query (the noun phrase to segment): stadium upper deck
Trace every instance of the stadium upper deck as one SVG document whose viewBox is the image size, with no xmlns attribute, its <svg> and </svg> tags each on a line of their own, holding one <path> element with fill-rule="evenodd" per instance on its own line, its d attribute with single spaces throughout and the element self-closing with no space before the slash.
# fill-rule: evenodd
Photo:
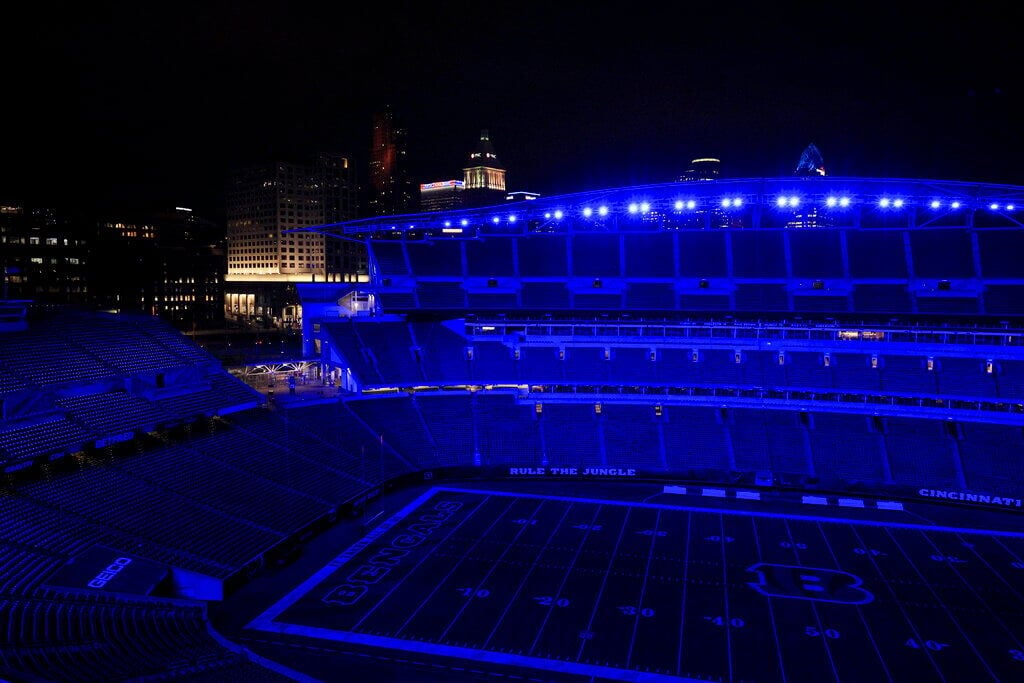
<svg viewBox="0 0 1024 683">
<path fill-rule="evenodd" d="M 430 311 L 663 311 L 770 315 L 793 314 L 971 317 L 1024 315 L 1024 263 L 1016 256 L 1024 250 L 1024 187 L 927 180 L 786 177 L 637 186 L 542 198 L 535 201 L 465 210 L 368 219 L 314 228 L 325 234 L 366 241 L 370 252 L 370 291 L 376 307 L 387 312 Z"/>
</svg>

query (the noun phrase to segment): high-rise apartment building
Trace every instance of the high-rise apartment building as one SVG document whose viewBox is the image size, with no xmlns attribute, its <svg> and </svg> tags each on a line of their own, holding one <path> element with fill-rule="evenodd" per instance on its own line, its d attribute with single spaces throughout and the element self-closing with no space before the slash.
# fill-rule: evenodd
<svg viewBox="0 0 1024 683">
<path fill-rule="evenodd" d="M 502 203 L 506 194 L 506 170 L 497 157 L 494 147 L 490 140 L 489 132 L 485 129 L 481 133 L 477 146 L 469 155 L 469 164 L 463 169 L 465 188 L 464 194 L 466 206 L 483 206 Z"/>
<path fill-rule="evenodd" d="M 379 216 L 409 213 L 416 210 L 413 186 L 408 169 L 407 146 L 407 130 L 398 124 L 393 111 L 390 107 L 374 115 L 370 154 L 368 200 L 368 211 L 370 215 Z"/>
<path fill-rule="evenodd" d="M 294 229 L 342 221 L 356 217 L 356 187 L 352 161 L 348 156 L 323 153 L 306 162 L 271 162 L 237 170 L 230 179 L 227 190 L 227 241 L 228 247 L 226 313 L 229 318 L 255 318 L 274 325 L 293 322 L 298 315 L 293 283 L 347 279 L 366 272 L 365 256 L 357 244 L 335 240 L 328 242 L 322 234 L 290 231 Z"/>
</svg>

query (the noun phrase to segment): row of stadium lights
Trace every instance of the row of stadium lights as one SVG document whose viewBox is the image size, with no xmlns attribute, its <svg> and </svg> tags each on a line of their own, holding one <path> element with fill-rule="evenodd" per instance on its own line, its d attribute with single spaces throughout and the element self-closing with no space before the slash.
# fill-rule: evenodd
<svg viewBox="0 0 1024 683">
<path fill-rule="evenodd" d="M 883 209 L 903 209 L 906 205 L 905 199 L 883 197 L 878 200 L 878 206 Z M 802 200 L 797 196 L 778 196 L 775 204 L 779 208 L 798 208 Z M 825 205 L 830 208 L 848 208 L 851 204 L 851 199 L 846 196 L 838 197 L 830 196 L 825 199 Z M 651 207 L 649 202 L 632 202 L 627 207 L 628 213 L 632 215 L 650 213 Z M 581 213 L 584 218 L 592 218 L 595 214 L 601 217 L 607 216 L 611 210 L 603 204 L 596 209 L 589 207 L 583 208 Z M 741 208 L 744 204 L 743 197 L 726 197 L 720 201 L 721 208 Z M 677 211 L 697 209 L 697 202 L 691 199 L 686 201 L 676 200 L 673 207 Z M 562 220 L 565 215 L 562 209 L 544 213 L 545 220 Z M 992 203 L 987 207 L 993 211 L 1004 210 L 1013 211 L 1017 208 L 1011 203 L 1004 206 L 997 203 Z M 935 199 L 927 205 L 934 210 L 943 208 L 942 201 Z M 955 211 L 964 205 L 959 201 L 953 200 L 947 206 Z M 513 214 L 506 217 L 507 223 L 514 224 L 517 220 L 517 216 Z M 467 219 L 460 219 L 459 224 L 466 228 L 471 222 Z M 491 222 L 498 225 L 501 221 L 501 217 L 493 215 Z M 452 225 L 452 221 L 445 221 L 444 226 L 449 229 Z"/>
</svg>

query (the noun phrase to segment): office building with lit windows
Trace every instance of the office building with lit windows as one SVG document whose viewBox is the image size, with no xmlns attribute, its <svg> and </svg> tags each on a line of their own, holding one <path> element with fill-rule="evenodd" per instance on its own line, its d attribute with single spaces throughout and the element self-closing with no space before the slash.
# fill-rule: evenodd
<svg viewBox="0 0 1024 683">
<path fill-rule="evenodd" d="M 350 279 L 365 271 L 365 257 L 352 243 L 326 242 L 319 234 L 295 231 L 299 228 L 338 222 L 356 216 L 356 190 L 351 159 L 343 155 L 323 153 L 305 162 L 271 162 L 240 169 L 232 175 L 227 188 L 227 291 L 225 297 L 225 313 L 229 319 L 252 319 L 275 325 L 297 321 L 299 310 L 292 283 Z"/>
<path fill-rule="evenodd" d="M 461 208 L 463 201 L 462 195 L 465 188 L 465 181 L 453 179 L 420 184 L 420 209 L 424 212 L 442 211 Z"/>
</svg>

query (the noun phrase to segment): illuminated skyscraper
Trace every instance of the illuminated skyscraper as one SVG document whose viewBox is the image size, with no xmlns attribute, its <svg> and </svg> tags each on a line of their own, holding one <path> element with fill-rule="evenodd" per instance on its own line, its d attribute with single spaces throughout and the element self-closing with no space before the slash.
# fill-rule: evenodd
<svg viewBox="0 0 1024 683">
<path fill-rule="evenodd" d="M 397 125 L 393 111 L 388 106 L 384 111 L 374 115 L 370 157 L 368 210 L 370 215 L 391 215 L 407 213 L 415 210 L 412 183 L 408 173 L 407 145 L 407 130 Z"/>
<path fill-rule="evenodd" d="M 352 253 L 355 243 L 324 239 L 322 235 L 306 232 L 296 233 L 289 230 L 350 219 L 356 217 L 356 199 L 352 160 L 344 155 L 323 153 L 306 162 L 273 162 L 240 169 L 233 174 L 227 187 L 227 232 L 228 262 L 226 312 L 229 317 L 257 318 L 276 324 L 289 318 L 283 311 L 298 304 L 291 283 L 317 281 L 341 280 L 357 272 L 365 272 L 365 254 Z"/>
<path fill-rule="evenodd" d="M 465 186 L 465 205 L 470 206 L 483 206 L 502 203 L 506 192 L 506 169 L 498 159 L 486 129 L 481 131 L 480 137 L 477 147 L 469 156 L 469 165 L 463 169 Z"/>
</svg>

